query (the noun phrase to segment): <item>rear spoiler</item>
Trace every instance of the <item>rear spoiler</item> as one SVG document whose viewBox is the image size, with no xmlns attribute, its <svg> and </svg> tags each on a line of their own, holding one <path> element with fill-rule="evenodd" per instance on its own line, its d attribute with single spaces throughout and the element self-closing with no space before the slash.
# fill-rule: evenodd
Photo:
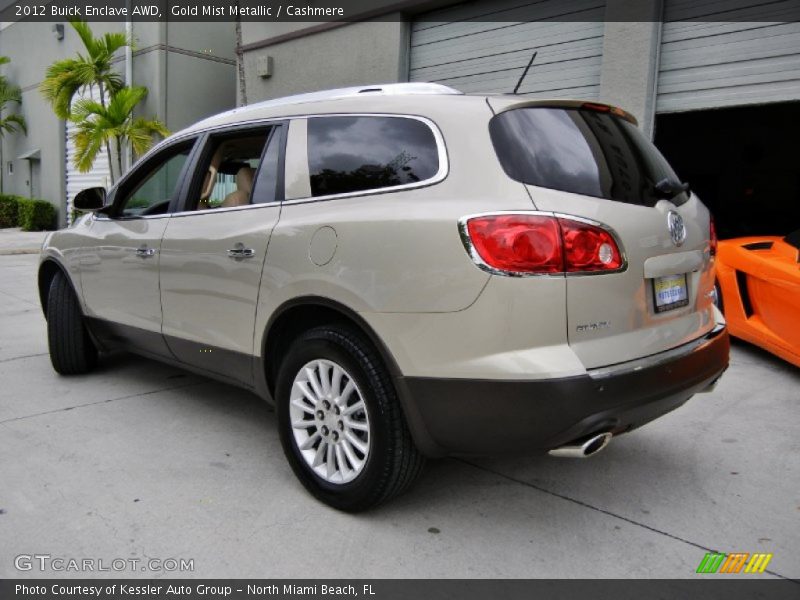
<svg viewBox="0 0 800 600">
<path fill-rule="evenodd" d="M 578 100 L 562 100 L 558 99 L 554 100 L 531 100 L 519 101 L 518 97 L 504 95 L 504 96 L 487 97 L 487 101 L 494 111 L 497 114 L 511 110 L 522 108 L 534 107 L 557 108 L 567 108 L 589 110 L 600 112 L 609 113 L 624 119 L 638 127 L 638 121 L 632 114 L 618 107 L 609 104 L 598 102 Z"/>
</svg>

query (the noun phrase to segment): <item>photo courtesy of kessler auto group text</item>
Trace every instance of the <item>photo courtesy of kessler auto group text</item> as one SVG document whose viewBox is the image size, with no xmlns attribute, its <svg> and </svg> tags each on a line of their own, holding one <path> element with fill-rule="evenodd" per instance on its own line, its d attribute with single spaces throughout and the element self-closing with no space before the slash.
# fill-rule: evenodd
<svg viewBox="0 0 800 600">
<path fill-rule="evenodd" d="M 307 0 L 297 4 L 268 0 L 0 0 L 0 600 L 332 599 L 691 599 L 800 598 L 800 80 L 800 1 L 791 0 Z"/>
</svg>

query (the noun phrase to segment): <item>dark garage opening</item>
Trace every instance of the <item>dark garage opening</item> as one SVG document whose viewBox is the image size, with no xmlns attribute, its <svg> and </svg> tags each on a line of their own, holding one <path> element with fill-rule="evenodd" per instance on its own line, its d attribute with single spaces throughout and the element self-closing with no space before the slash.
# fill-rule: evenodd
<svg viewBox="0 0 800 600">
<path fill-rule="evenodd" d="M 687 181 L 713 213 L 720 238 L 754 235 L 784 235 L 800 227 L 800 102 L 774 104 L 657 115 L 655 143 L 672 165 L 683 181 Z"/>
</svg>

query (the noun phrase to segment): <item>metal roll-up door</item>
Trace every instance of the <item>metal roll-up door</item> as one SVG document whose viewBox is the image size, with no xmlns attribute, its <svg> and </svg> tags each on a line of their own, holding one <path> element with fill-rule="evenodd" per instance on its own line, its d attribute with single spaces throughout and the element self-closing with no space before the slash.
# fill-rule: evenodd
<svg viewBox="0 0 800 600">
<path fill-rule="evenodd" d="M 452 86 L 465 92 L 490 93 L 511 93 L 533 52 L 537 51 L 536 59 L 518 92 L 531 97 L 555 97 L 596 99 L 599 94 L 603 41 L 605 0 L 549 0 L 533 3 L 522 3 L 516 0 L 470 2 L 423 15 L 412 24 L 409 81 L 430 81 Z"/>
<path fill-rule="evenodd" d="M 767 0 L 665 0 L 656 106 L 657 112 L 672 112 L 800 99 L 800 21 L 800 4 L 794 0 L 781 1 Z"/>
<path fill-rule="evenodd" d="M 66 207 L 67 224 L 71 224 L 73 201 L 76 195 L 84 189 L 92 187 L 104 187 L 108 189 L 111 184 L 109 165 L 105 146 L 99 152 L 91 170 L 86 173 L 81 173 L 74 165 L 74 159 L 76 151 L 72 136 L 77 128 L 75 123 L 67 120 L 66 131 Z M 100 100 L 99 91 L 95 90 L 91 97 L 88 90 L 81 94 L 76 94 L 73 103 L 83 98 L 92 97 L 96 102 Z"/>
</svg>

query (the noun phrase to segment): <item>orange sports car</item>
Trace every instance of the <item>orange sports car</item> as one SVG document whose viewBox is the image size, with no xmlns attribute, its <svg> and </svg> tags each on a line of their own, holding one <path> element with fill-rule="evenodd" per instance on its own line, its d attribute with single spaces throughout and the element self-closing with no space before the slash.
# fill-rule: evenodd
<svg viewBox="0 0 800 600">
<path fill-rule="evenodd" d="M 717 284 L 716 292 L 718 305 L 725 315 L 730 334 L 759 346 L 800 367 L 800 229 L 784 237 L 748 237 L 719 241 L 716 270 Z"/>
</svg>

